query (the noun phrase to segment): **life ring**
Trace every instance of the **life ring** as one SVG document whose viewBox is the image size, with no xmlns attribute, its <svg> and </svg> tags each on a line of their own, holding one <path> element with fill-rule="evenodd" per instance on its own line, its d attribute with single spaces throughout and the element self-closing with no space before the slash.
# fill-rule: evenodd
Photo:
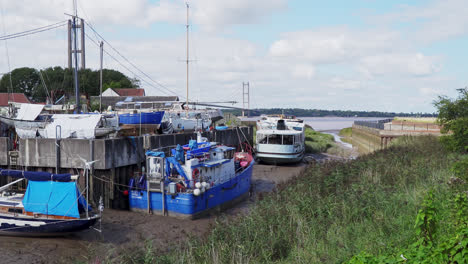
<svg viewBox="0 0 468 264">
<path fill-rule="evenodd" d="M 192 171 L 192 180 L 195 181 L 193 182 L 198 181 L 200 174 L 199 170 L 196 168 Z"/>
</svg>

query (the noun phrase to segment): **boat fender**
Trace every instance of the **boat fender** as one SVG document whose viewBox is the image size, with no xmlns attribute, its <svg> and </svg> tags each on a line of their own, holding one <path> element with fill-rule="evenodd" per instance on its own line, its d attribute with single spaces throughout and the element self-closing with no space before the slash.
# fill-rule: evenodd
<svg viewBox="0 0 468 264">
<path fill-rule="evenodd" d="M 202 182 L 201 186 L 205 189 L 209 189 L 210 185 L 206 182 Z"/>
<path fill-rule="evenodd" d="M 196 188 L 199 189 L 202 187 L 201 183 L 200 182 L 196 182 L 195 185 Z"/>
<path fill-rule="evenodd" d="M 198 181 L 200 173 L 198 169 L 196 167 L 192 172 L 192 180 L 194 181 Z"/>
<path fill-rule="evenodd" d="M 195 189 L 193 193 L 195 196 L 199 196 L 201 192 L 200 189 Z"/>
</svg>

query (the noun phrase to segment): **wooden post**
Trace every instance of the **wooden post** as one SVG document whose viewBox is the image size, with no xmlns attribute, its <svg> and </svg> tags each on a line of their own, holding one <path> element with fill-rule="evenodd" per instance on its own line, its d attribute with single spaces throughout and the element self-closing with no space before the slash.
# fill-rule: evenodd
<svg viewBox="0 0 468 264">
<path fill-rule="evenodd" d="M 90 191 L 90 198 L 94 203 L 94 179 L 93 181 L 94 175 L 94 164 L 93 162 L 90 166 L 89 171 L 89 185 L 88 187 Z M 89 142 L 90 154 L 90 160 L 93 161 L 94 161 L 95 157 L 94 148 L 95 143 L 93 139 L 92 138 Z"/>
</svg>

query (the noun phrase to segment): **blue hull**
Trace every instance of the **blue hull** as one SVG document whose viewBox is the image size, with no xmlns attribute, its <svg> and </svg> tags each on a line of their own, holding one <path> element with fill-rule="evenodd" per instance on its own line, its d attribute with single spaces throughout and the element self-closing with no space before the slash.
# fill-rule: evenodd
<svg viewBox="0 0 468 264">
<path fill-rule="evenodd" d="M 234 203 L 248 195 L 250 190 L 253 162 L 234 178 L 222 184 L 213 187 L 207 190 L 202 194 L 198 196 L 189 193 L 165 194 L 165 207 L 168 215 L 183 218 L 195 218 L 213 209 L 225 207 L 232 203 Z M 134 211 L 147 211 L 147 192 L 134 190 L 130 192 L 129 199 L 130 209 Z M 162 194 L 158 192 L 152 192 L 150 195 L 150 205 L 153 212 L 158 214 L 162 214 Z"/>
<path fill-rule="evenodd" d="M 71 233 L 85 230 L 94 225 L 99 218 L 98 216 L 94 216 L 87 219 L 66 219 L 62 220 L 58 219 L 48 219 L 24 217 L 16 217 L 0 216 L 0 235 L 17 236 L 62 236 Z"/>
<path fill-rule="evenodd" d="M 123 114 L 119 115 L 119 123 L 122 124 L 160 124 L 162 119 L 164 115 L 164 111 L 158 111 L 156 112 L 143 113 L 131 114 Z"/>
</svg>

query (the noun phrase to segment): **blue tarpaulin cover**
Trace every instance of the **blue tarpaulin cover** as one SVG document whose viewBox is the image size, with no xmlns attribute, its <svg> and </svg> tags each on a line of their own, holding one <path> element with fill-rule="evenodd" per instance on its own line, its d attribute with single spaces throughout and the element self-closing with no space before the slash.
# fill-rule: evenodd
<svg viewBox="0 0 468 264">
<path fill-rule="evenodd" d="M 66 216 L 78 218 L 80 217 L 78 209 L 79 203 L 81 208 L 86 208 L 86 201 L 80 196 L 75 182 L 33 181 L 29 181 L 23 200 L 24 209 L 29 212 L 61 216 Z"/>
<path fill-rule="evenodd" d="M 164 152 L 151 151 L 147 151 L 146 154 L 148 156 L 158 157 L 162 157 L 164 158 L 165 156 Z"/>
<path fill-rule="evenodd" d="M 181 162 L 185 162 L 184 153 L 184 151 L 181 145 L 178 144 L 176 148 L 176 152 L 175 156 L 176 160 Z"/>
<path fill-rule="evenodd" d="M 38 172 L 26 171 L 16 170 L 0 169 L 0 175 L 4 176 L 8 176 L 16 178 L 25 178 L 32 181 L 54 181 L 67 182 L 71 181 L 71 174 L 54 174 L 47 172 Z"/>
<path fill-rule="evenodd" d="M 185 172 L 178 161 L 173 157 L 169 157 L 165 160 L 169 163 L 166 165 L 168 169 L 169 168 L 168 164 L 172 164 L 176 169 L 179 174 L 184 177 L 185 180 L 188 181 L 188 179 L 185 173 Z"/>
<path fill-rule="evenodd" d="M 198 149 L 198 144 L 196 140 L 189 140 L 189 144 L 188 145 L 191 151 L 192 150 Z"/>
</svg>

